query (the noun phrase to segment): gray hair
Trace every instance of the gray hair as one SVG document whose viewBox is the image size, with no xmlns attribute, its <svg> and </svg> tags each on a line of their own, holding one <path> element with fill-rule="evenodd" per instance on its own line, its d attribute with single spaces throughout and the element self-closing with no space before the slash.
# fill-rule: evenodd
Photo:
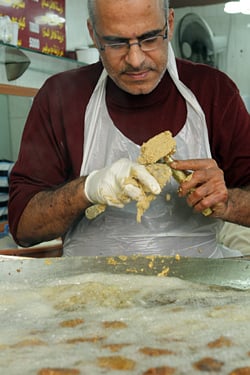
<svg viewBox="0 0 250 375">
<path fill-rule="evenodd" d="M 96 21 L 96 0 L 88 0 L 88 4 L 87 2 L 88 8 L 89 18 L 92 25 L 95 25 Z M 169 0 L 163 0 L 163 5 L 165 12 L 166 16 L 166 20 L 168 18 L 169 6 Z"/>
</svg>

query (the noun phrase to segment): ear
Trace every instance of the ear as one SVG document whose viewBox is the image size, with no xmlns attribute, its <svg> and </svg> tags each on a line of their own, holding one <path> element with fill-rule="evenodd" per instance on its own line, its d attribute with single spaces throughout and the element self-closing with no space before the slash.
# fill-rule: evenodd
<svg viewBox="0 0 250 375">
<path fill-rule="evenodd" d="M 168 24 L 168 29 L 169 41 L 171 41 L 173 36 L 174 28 L 174 9 L 172 8 L 169 9 Z"/>
<path fill-rule="evenodd" d="M 96 48 L 97 46 L 97 44 L 96 43 L 94 30 L 91 21 L 90 23 L 90 19 L 87 20 L 87 25 L 89 33 L 90 36 L 95 46 Z"/>
</svg>

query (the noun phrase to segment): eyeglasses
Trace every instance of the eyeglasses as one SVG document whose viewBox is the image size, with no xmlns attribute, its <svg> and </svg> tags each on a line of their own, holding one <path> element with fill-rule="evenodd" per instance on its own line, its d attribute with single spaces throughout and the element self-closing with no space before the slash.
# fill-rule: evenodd
<svg viewBox="0 0 250 375">
<path fill-rule="evenodd" d="M 156 50 L 161 48 L 164 40 L 168 38 L 167 21 L 164 26 L 156 35 L 148 37 L 138 37 L 138 42 L 130 43 L 129 40 L 120 42 L 113 43 L 112 41 L 108 43 L 102 44 L 97 39 L 99 49 L 115 56 L 127 55 L 131 46 L 138 45 L 143 52 L 148 52 Z M 101 36 L 94 30 L 95 33 L 99 40 Z M 159 34 L 164 31 L 165 30 L 164 34 Z"/>
</svg>

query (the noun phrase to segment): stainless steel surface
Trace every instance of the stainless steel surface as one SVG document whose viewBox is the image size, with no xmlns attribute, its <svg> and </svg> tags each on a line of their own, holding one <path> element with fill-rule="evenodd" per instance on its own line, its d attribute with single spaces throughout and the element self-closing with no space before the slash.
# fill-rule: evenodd
<svg viewBox="0 0 250 375">
<path fill-rule="evenodd" d="M 95 273 L 102 272 L 120 274 L 152 275 L 166 277 L 174 277 L 199 283 L 224 286 L 240 289 L 250 289 L 250 261 L 244 258 L 216 259 L 190 258 L 182 257 L 179 259 L 175 257 L 153 256 L 117 256 L 115 257 L 81 257 L 59 258 L 31 259 L 5 259 L 0 262 L 1 280 L 25 283 L 39 284 L 46 280 L 55 280 L 70 276 L 80 275 L 84 273 Z"/>
<path fill-rule="evenodd" d="M 237 367 L 249 369 L 250 265 L 249 261 L 241 259 L 199 259 L 133 256 L 135 257 L 98 257 L 30 259 L 5 259 L 0 262 L 1 275 L 0 292 L 1 297 L 0 312 L 0 373 L 11 375 L 33 375 L 54 373 L 53 369 L 61 369 L 63 373 L 71 373 L 66 369 L 72 369 L 72 373 L 82 374 L 144 375 L 161 372 L 174 373 L 179 375 L 192 374 L 202 375 L 205 367 L 209 373 L 234 374 Z M 201 285 L 202 282 L 227 286 Z M 170 276 L 178 276 L 186 281 Z M 162 275 L 162 277 L 148 275 Z"/>
</svg>

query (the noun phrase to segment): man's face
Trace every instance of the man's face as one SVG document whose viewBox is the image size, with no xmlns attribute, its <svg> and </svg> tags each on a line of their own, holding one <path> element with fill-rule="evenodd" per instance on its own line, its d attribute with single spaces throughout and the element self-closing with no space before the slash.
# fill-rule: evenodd
<svg viewBox="0 0 250 375">
<path fill-rule="evenodd" d="M 162 5 L 163 1 L 159 0 L 97 0 L 96 19 L 94 29 L 89 24 L 89 30 L 92 37 L 100 52 L 100 55 L 104 66 L 112 80 L 122 89 L 128 93 L 136 95 L 150 93 L 157 86 L 163 75 L 167 66 L 168 52 L 168 42 L 172 37 L 174 13 L 171 10 L 167 21 Z M 168 31 L 168 38 L 164 40 L 162 37 L 157 38 L 157 48 L 149 51 L 143 51 L 137 43 L 146 38 L 158 35 L 164 35 Z M 105 47 L 106 44 L 128 42 L 132 44 L 129 49 L 125 47 L 119 48 Z M 104 46 L 104 50 L 99 49 Z"/>
</svg>

